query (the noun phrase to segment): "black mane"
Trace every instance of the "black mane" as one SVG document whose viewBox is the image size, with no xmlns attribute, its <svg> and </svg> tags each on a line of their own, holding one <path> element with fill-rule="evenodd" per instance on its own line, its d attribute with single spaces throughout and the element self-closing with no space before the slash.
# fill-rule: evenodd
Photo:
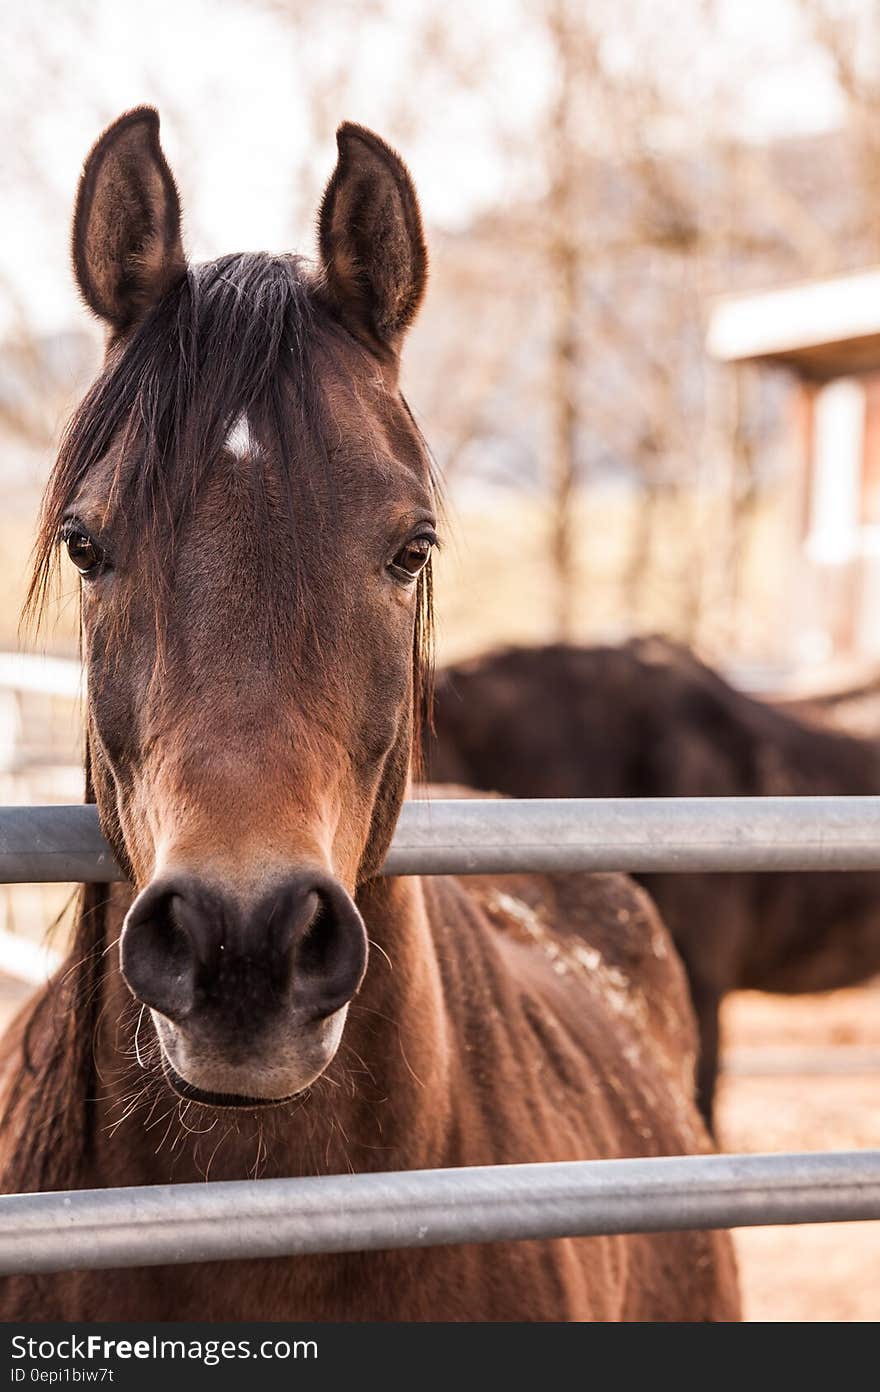
<svg viewBox="0 0 880 1392">
<path fill-rule="evenodd" d="M 271 455 L 286 489 L 294 489 L 297 462 L 317 449 L 324 459 L 321 398 L 315 370 L 316 348 L 345 333 L 321 306 L 313 275 L 300 257 L 249 253 L 229 255 L 189 270 L 125 342 L 110 353 L 104 367 L 71 419 L 43 503 L 33 577 L 25 613 L 39 610 L 47 589 L 62 520 L 80 484 L 118 441 L 123 443 L 112 488 L 124 500 L 123 521 L 141 539 L 163 549 L 162 564 L 145 571 L 157 578 L 165 574 L 174 539 L 234 423 L 245 413 L 272 442 Z M 267 469 L 250 471 L 256 506 L 266 507 Z M 292 526 L 304 495 L 302 487 L 288 501 Z M 331 472 L 323 468 L 325 484 Z"/>
</svg>

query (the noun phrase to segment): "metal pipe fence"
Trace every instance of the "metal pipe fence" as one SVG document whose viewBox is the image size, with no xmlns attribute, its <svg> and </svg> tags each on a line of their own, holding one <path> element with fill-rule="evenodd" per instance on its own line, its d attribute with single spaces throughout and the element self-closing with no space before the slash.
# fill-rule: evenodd
<svg viewBox="0 0 880 1392">
<path fill-rule="evenodd" d="M 491 800 L 409 801 L 404 806 L 383 871 L 387 874 L 490 874 L 567 871 L 690 872 L 880 870 L 880 796 L 857 797 Z M 0 807 L 0 882 L 100 882 L 122 878 L 98 825 L 94 806 Z"/>
<path fill-rule="evenodd" d="M 8 1274 L 572 1236 L 880 1219 L 880 1151 L 816 1154 L 718 1155 L 573 1162 L 0 1196 L 0 1273 Z M 880 797 L 740 799 L 430 800 L 405 804 L 383 872 L 387 874 L 454 874 L 571 871 L 880 870 Z M 110 881 L 121 878 L 92 806 L 0 808 L 0 882 Z"/>
<path fill-rule="evenodd" d="M 0 1273 L 11 1274 L 345 1252 L 515 1240 L 874 1219 L 880 1218 L 880 1151 L 826 1154 L 712 1155 L 514 1165 L 13 1195 L 0 1198 Z"/>
</svg>

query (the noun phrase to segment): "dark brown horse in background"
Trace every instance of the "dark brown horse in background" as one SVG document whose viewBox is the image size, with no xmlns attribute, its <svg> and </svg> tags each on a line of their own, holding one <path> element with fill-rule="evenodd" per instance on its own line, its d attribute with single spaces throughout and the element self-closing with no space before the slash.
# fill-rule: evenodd
<svg viewBox="0 0 880 1392">
<path fill-rule="evenodd" d="M 44 502 L 35 598 L 60 541 L 82 577 L 82 634 L 88 673 L 87 788 L 130 886 L 83 888 L 70 960 L 7 1036 L 2 1155 L 4 1189 L 26 1190 L 702 1151 L 709 1145 L 692 1098 L 695 1038 L 684 976 L 654 908 L 631 882 L 616 876 L 521 877 L 504 882 L 379 878 L 407 784 L 425 656 L 436 498 L 425 449 L 398 387 L 399 348 L 425 289 L 426 257 L 416 196 L 402 161 L 370 132 L 346 124 L 319 218 L 320 269 L 288 256 L 236 255 L 193 268 L 183 259 L 177 191 L 159 146 L 157 114 L 144 108 L 121 118 L 100 140 L 85 165 L 75 214 L 74 261 L 81 290 L 109 330 L 105 367 L 72 422 Z M 738 1310 L 728 1235 L 689 1233 L 403 1251 L 55 1276 L 4 1281 L 0 1306 L 4 1318 L 265 1319 L 730 1319 Z"/>
<path fill-rule="evenodd" d="M 428 776 L 522 797 L 645 797 L 880 794 L 880 747 L 869 741 L 809 724 L 735 690 L 683 646 L 652 637 L 617 647 L 512 648 L 446 669 L 438 679 L 435 706 L 436 738 L 425 745 Z M 863 981 L 880 971 L 880 874 L 817 872 L 638 876 L 656 902 L 686 965 L 700 1033 L 699 1101 L 710 1126 L 718 1066 L 720 1004 L 725 994 L 738 988 L 798 993 L 833 989 Z"/>
</svg>

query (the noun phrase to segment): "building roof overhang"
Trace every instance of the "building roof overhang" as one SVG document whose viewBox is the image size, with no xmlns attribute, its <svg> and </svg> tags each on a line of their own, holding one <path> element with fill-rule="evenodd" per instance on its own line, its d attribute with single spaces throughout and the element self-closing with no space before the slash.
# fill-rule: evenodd
<svg viewBox="0 0 880 1392">
<path fill-rule="evenodd" d="M 726 362 L 764 362 L 785 365 L 805 377 L 821 380 L 880 368 L 880 265 L 842 276 L 800 283 L 761 293 L 724 296 L 713 304 L 708 327 L 707 348 L 713 357 Z"/>
</svg>

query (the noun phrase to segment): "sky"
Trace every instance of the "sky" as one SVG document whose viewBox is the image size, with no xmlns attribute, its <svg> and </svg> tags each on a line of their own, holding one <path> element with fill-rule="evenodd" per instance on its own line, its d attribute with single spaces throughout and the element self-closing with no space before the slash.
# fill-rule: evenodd
<svg viewBox="0 0 880 1392">
<path fill-rule="evenodd" d="M 68 264 L 69 219 L 82 158 L 104 125 L 125 109 L 147 100 L 161 108 L 163 142 L 183 196 L 188 249 L 197 260 L 231 250 L 292 248 L 310 253 L 314 203 L 334 161 L 333 128 L 341 119 L 358 119 L 400 146 L 416 178 L 428 225 L 459 229 L 478 213 L 535 189 L 534 136 L 552 86 L 552 59 L 542 33 L 542 0 L 449 0 L 442 12 L 447 26 L 419 49 L 438 6 L 427 0 L 365 0 L 32 0 L 29 5 L 6 2 L 0 9 L 0 37 L 7 64 L 0 99 L 4 234 L 0 248 L 0 329 L 14 310 L 45 332 L 75 324 L 80 314 Z M 827 128 L 841 120 L 840 102 L 828 66 L 805 39 L 793 0 L 590 0 L 607 29 L 605 57 L 626 72 L 650 55 L 680 108 L 655 135 L 672 146 L 703 138 L 709 122 L 721 119 L 752 140 Z M 441 42 L 453 52 L 454 81 L 437 57 Z M 599 147 L 607 134 L 599 127 L 587 135 Z"/>
</svg>

